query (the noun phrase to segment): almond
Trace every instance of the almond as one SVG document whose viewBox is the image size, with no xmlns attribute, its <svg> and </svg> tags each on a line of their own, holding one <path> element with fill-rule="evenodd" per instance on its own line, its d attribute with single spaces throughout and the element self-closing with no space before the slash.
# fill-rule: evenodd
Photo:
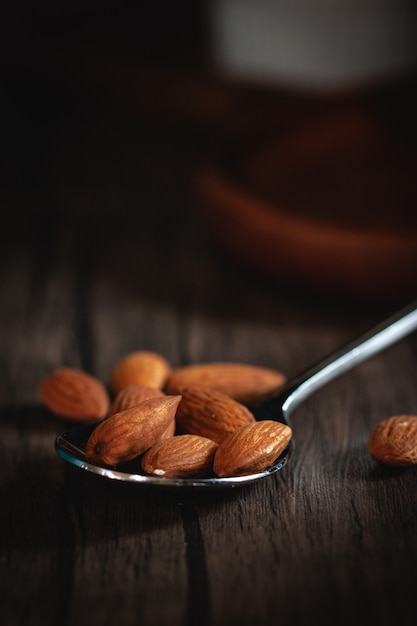
<svg viewBox="0 0 417 626">
<path fill-rule="evenodd" d="M 384 464 L 394 466 L 408 466 L 417 464 L 417 416 L 411 415 L 400 415 L 393 416 L 377 424 L 370 434 L 368 441 L 368 450 L 373 457 L 378 461 Z"/>
<path fill-rule="evenodd" d="M 184 434 L 160 441 L 155 444 L 147 451 L 142 459 L 142 469 L 149 474 L 169 478 L 197 478 L 207 476 L 212 473 L 214 455 L 218 447 L 218 444 L 207 438 L 196 435 L 188 434 Z"/>
<path fill-rule="evenodd" d="M 150 398 L 133 407 L 114 414 L 99 424 L 91 434 L 87 442 L 85 454 L 87 460 L 95 464 L 112 466 L 132 460 L 142 454 L 156 442 L 167 429 L 175 417 L 175 413 L 182 396 L 165 396 Z"/>
<path fill-rule="evenodd" d="M 166 397 L 166 394 L 162 390 L 143 385 L 135 384 L 130 384 L 119 392 L 111 405 L 109 412 L 110 416 L 116 413 L 135 406 L 145 400 L 154 397 Z M 162 433 L 161 438 L 166 438 L 174 435 L 176 428 L 175 417 L 170 423 L 165 431 Z"/>
<path fill-rule="evenodd" d="M 143 401 L 153 397 L 164 397 L 165 395 L 162 390 L 144 385 L 138 384 L 130 384 L 125 387 L 117 394 L 110 407 L 109 414 L 110 415 L 132 407 L 142 402 Z"/>
<path fill-rule="evenodd" d="M 255 402 L 275 391 L 287 381 L 285 375 L 277 370 L 247 364 L 227 363 L 208 363 L 191 365 L 173 370 L 166 382 L 166 388 L 169 393 L 176 393 L 180 387 L 199 386 L 206 386 L 225 393 L 239 402 L 246 403 Z"/>
<path fill-rule="evenodd" d="M 159 439 L 164 439 L 169 438 L 175 435 L 176 429 L 176 421 L 174 417 L 170 422 L 167 427 L 161 435 Z"/>
<path fill-rule="evenodd" d="M 220 444 L 214 459 L 214 471 L 217 476 L 221 477 L 246 475 L 262 471 L 270 467 L 288 445 L 293 434 L 290 427 L 282 423 L 269 420 L 263 420 L 245 426 L 232 434 Z"/>
<path fill-rule="evenodd" d="M 62 367 L 54 369 L 41 383 L 39 390 L 43 402 L 55 415 L 74 421 L 87 421 L 104 418 L 108 412 L 110 400 L 107 390 L 99 380 L 81 369 L 70 367 Z"/>
<path fill-rule="evenodd" d="M 207 387 L 198 387 L 181 388 L 179 394 L 183 397 L 177 409 L 176 420 L 182 433 L 194 434 L 209 438 L 218 443 L 230 434 L 244 425 L 255 421 L 254 417 L 248 408 L 221 392 Z"/>
<path fill-rule="evenodd" d="M 167 360 L 161 355 L 155 352 L 143 351 L 138 351 L 129 354 L 118 361 L 112 370 L 109 383 L 110 388 L 115 395 L 127 386 L 133 383 L 161 389 L 164 387 L 167 378 L 171 372 L 171 368 Z"/>
</svg>

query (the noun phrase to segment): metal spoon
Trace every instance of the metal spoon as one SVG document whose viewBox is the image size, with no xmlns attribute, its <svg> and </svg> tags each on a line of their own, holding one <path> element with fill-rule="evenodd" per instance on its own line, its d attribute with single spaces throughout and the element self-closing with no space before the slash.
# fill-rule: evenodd
<svg viewBox="0 0 417 626">
<path fill-rule="evenodd" d="M 286 385 L 251 409 L 257 419 L 272 419 L 288 424 L 290 415 L 295 408 L 315 391 L 336 377 L 403 338 L 417 328 L 417 300 L 370 330 L 331 354 L 292 379 Z M 85 458 L 85 445 L 90 434 L 96 424 L 74 426 L 60 434 L 55 441 L 55 448 L 59 456 L 78 467 L 106 478 L 160 487 L 228 488 L 249 484 L 273 474 L 282 469 L 288 460 L 293 446 L 292 441 L 272 466 L 261 472 L 244 476 L 219 478 L 185 479 L 165 478 L 141 474 L 139 463 L 135 462 L 114 468 L 102 467 L 87 462 Z"/>
</svg>

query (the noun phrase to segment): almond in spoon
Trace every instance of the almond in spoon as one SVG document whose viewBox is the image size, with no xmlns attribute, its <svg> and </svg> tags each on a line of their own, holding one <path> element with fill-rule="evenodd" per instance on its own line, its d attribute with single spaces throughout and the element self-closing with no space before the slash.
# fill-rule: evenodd
<svg viewBox="0 0 417 626">
<path fill-rule="evenodd" d="M 292 435 L 291 428 L 284 424 L 270 420 L 263 420 L 245 426 L 232 434 L 220 444 L 214 459 L 214 471 L 217 476 L 221 477 L 247 475 L 263 471 L 273 464 L 290 442 Z"/>
<path fill-rule="evenodd" d="M 163 391 L 159 389 L 145 385 L 132 383 L 126 386 L 116 395 L 110 407 L 109 414 L 110 415 L 132 407 L 142 402 L 143 401 L 153 397 L 164 397 L 165 395 Z"/>
<path fill-rule="evenodd" d="M 196 387 L 179 388 L 178 392 L 182 397 L 176 416 L 176 421 L 182 433 L 194 434 L 206 437 L 218 443 L 222 441 L 230 434 L 244 425 L 254 422 L 255 418 L 248 408 L 221 392 L 207 387 Z"/>
<path fill-rule="evenodd" d="M 212 473 L 214 456 L 218 446 L 218 444 L 207 438 L 196 435 L 184 434 L 160 441 L 153 445 L 145 454 L 142 459 L 142 468 L 146 473 L 157 476 L 168 478 L 198 478 L 207 476 Z"/>
<path fill-rule="evenodd" d="M 249 403 L 257 401 L 275 391 L 285 383 L 286 379 L 285 375 L 277 370 L 241 363 L 218 362 L 213 363 L 194 364 L 173 370 L 166 382 L 166 386 L 169 393 L 177 393 L 179 388 L 193 386 L 205 386 L 225 393 L 236 400 L 243 403 Z"/>
<path fill-rule="evenodd" d="M 162 390 L 143 385 L 135 384 L 130 384 L 119 392 L 111 405 L 109 412 L 110 416 L 116 413 L 135 406 L 148 399 L 154 397 L 166 397 L 166 394 Z M 166 438 L 174 435 L 176 428 L 175 417 L 169 424 L 168 426 L 161 436 L 161 438 Z"/>
<path fill-rule="evenodd" d="M 181 396 L 166 396 L 147 399 L 135 406 L 114 414 L 107 419 L 99 423 L 90 436 L 87 442 L 85 454 L 87 460 L 95 464 L 112 466 L 129 461 L 139 456 L 152 446 L 164 433 L 174 419 Z"/>
</svg>

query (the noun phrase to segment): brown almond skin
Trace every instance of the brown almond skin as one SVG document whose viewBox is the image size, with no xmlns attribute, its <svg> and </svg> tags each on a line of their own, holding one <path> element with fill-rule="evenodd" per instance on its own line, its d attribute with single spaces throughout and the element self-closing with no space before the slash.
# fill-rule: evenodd
<svg viewBox="0 0 417 626">
<path fill-rule="evenodd" d="M 265 470 L 274 463 L 290 442 L 292 435 L 292 431 L 290 427 L 282 423 L 269 420 L 263 420 L 243 427 L 231 435 L 220 444 L 214 459 L 214 471 L 217 476 L 222 477 L 247 475 Z"/>
<path fill-rule="evenodd" d="M 166 397 L 166 394 L 162 390 L 143 385 L 135 384 L 131 384 L 124 388 L 119 392 L 111 405 L 109 412 L 109 416 L 113 415 L 113 414 L 135 406 L 145 400 L 154 397 Z M 175 419 L 174 418 L 161 436 L 161 439 L 175 435 L 176 425 Z"/>
<path fill-rule="evenodd" d="M 181 388 L 182 399 L 178 407 L 176 418 L 177 424 L 182 433 L 194 434 L 209 438 L 216 442 L 220 443 L 230 434 L 244 425 L 255 421 L 254 417 L 247 407 L 231 398 L 222 392 L 206 387 L 198 387 Z"/>
<path fill-rule="evenodd" d="M 104 385 L 95 377 L 78 368 L 70 367 L 61 367 L 55 369 L 46 377 L 42 381 L 39 388 L 41 399 L 51 412 L 58 416 L 69 420 L 82 422 L 105 418 L 109 409 L 110 401 L 109 395 Z"/>
<path fill-rule="evenodd" d="M 397 415 L 384 420 L 375 426 L 368 439 L 368 450 L 374 459 L 384 464 L 392 466 L 409 466 L 417 464 L 417 416 L 411 415 Z"/>
<path fill-rule="evenodd" d="M 160 438 L 175 418 L 175 413 L 182 396 L 166 396 L 150 398 L 135 406 L 115 414 L 98 424 L 88 439 L 85 452 L 87 460 L 95 464 L 112 466 L 132 460 L 142 454 Z"/>
<path fill-rule="evenodd" d="M 225 393 L 234 399 L 242 403 L 249 403 L 256 402 L 280 388 L 286 381 L 285 375 L 279 371 L 262 367 L 239 363 L 229 363 L 206 363 L 187 366 L 173 370 L 166 382 L 166 388 L 169 393 L 177 393 L 179 388 L 193 386 L 206 386 Z"/>
<path fill-rule="evenodd" d="M 217 443 L 207 438 L 196 435 L 185 434 L 172 437 L 167 440 L 162 440 L 153 445 L 145 454 L 141 461 L 142 468 L 146 473 L 167 478 L 195 478 L 206 477 L 212 474 L 213 470 L 213 461 L 215 453 L 218 447 Z"/>
<path fill-rule="evenodd" d="M 127 355 L 118 361 L 114 367 L 110 375 L 109 386 L 115 396 L 124 388 L 131 384 L 139 384 L 155 388 L 162 389 L 171 371 L 171 367 L 167 360 L 161 355 L 155 352 L 147 351 L 137 351 Z"/>
<path fill-rule="evenodd" d="M 170 421 L 167 427 L 161 435 L 159 439 L 164 439 L 169 438 L 175 435 L 176 429 L 176 422 L 175 418 Z"/>
<path fill-rule="evenodd" d="M 109 414 L 110 415 L 132 407 L 142 402 L 143 401 L 153 397 L 164 397 L 165 395 L 163 391 L 157 388 L 150 387 L 146 385 L 132 383 L 126 386 L 117 394 L 110 407 Z"/>
</svg>

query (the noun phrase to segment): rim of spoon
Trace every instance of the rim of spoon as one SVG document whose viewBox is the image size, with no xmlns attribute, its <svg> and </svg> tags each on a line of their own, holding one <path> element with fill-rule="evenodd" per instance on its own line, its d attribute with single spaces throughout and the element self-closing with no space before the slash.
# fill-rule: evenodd
<svg viewBox="0 0 417 626">
<path fill-rule="evenodd" d="M 55 443 L 55 450 L 62 459 L 79 468 L 108 479 L 121 481 L 143 485 L 162 487 L 201 488 L 229 488 L 241 486 L 255 482 L 279 471 L 287 462 L 293 445 L 292 440 L 273 465 L 260 472 L 246 475 L 229 477 L 181 478 L 158 477 L 143 473 L 137 470 L 129 471 L 129 463 L 125 466 L 105 467 L 91 463 L 85 459 L 84 447 L 92 428 L 91 424 L 70 427 L 57 436 Z"/>
</svg>

